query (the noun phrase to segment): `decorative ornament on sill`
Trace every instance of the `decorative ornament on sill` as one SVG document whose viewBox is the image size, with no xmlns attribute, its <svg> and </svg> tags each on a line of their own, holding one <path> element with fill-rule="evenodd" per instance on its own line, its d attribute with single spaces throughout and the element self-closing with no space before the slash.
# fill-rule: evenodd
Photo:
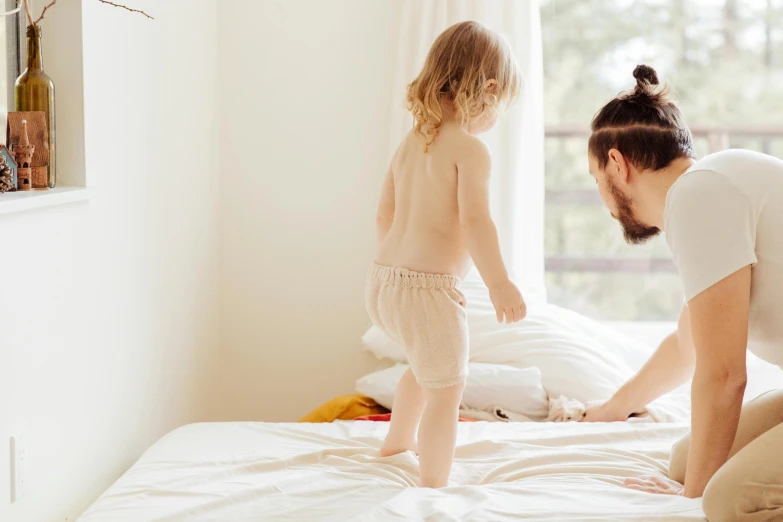
<svg viewBox="0 0 783 522">
<path fill-rule="evenodd" d="M 21 180 L 19 170 L 23 168 L 29 169 L 30 179 L 30 186 L 22 188 L 21 182 L 17 185 L 19 190 L 45 190 L 49 189 L 48 178 L 48 167 L 50 163 L 50 152 L 48 146 L 50 142 L 47 131 L 46 116 L 44 112 L 9 112 L 7 121 L 6 143 L 10 144 L 11 150 L 18 167 L 17 174 Z M 26 153 L 25 142 L 32 147 L 31 157 L 26 162 L 19 156 Z"/>
<path fill-rule="evenodd" d="M 42 163 L 34 157 L 33 162 L 41 164 L 28 167 L 31 169 L 29 182 L 33 188 L 42 189 L 54 188 L 56 181 L 56 139 L 54 82 L 44 73 L 43 66 L 41 40 L 42 33 L 40 24 L 49 9 L 55 5 L 58 0 L 53 0 L 44 7 L 39 18 L 33 19 L 31 0 L 17 0 L 19 6 L 10 12 L 0 13 L 0 16 L 14 15 L 24 9 L 28 22 L 27 33 L 27 69 L 16 79 L 14 91 L 14 106 L 17 113 L 42 112 L 46 139 L 45 143 L 34 140 L 34 148 L 37 148 L 38 158 L 46 155 L 46 162 Z M 148 18 L 154 19 L 145 12 L 106 0 L 98 0 L 99 2 L 140 14 Z M 19 190 L 29 190 L 30 184 L 27 188 Z M 10 140 L 6 142 L 11 147 Z M 10 124 L 8 136 L 10 137 Z M 20 181 L 17 186 L 22 186 Z"/>
<path fill-rule="evenodd" d="M 33 175 L 32 161 L 36 146 L 30 143 L 27 128 L 27 121 L 22 119 L 22 129 L 19 141 L 14 147 L 13 152 L 18 166 L 17 171 L 18 182 L 17 189 L 21 191 L 26 191 L 34 188 L 35 182 Z M 49 188 L 45 186 L 42 188 Z"/>
<path fill-rule="evenodd" d="M 16 180 L 15 168 L 16 164 L 5 146 L 0 145 L 0 193 L 7 192 L 15 190 L 17 181 Z"/>
</svg>

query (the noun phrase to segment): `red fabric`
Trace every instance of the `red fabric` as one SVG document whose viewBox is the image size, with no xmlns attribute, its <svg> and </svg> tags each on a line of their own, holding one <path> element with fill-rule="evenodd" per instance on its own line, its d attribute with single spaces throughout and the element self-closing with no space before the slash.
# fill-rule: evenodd
<svg viewBox="0 0 783 522">
<path fill-rule="evenodd" d="M 387 413 L 385 414 L 375 414 L 356 417 L 354 420 L 361 421 L 374 421 L 389 422 L 391 419 L 391 413 Z M 459 420 L 461 422 L 476 422 L 475 419 L 464 418 L 460 417 Z"/>
</svg>

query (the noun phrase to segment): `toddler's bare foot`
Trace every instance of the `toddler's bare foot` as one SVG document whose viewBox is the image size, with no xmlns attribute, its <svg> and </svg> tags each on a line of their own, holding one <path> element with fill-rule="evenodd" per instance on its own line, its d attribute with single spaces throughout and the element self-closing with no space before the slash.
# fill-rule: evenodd
<svg viewBox="0 0 783 522">
<path fill-rule="evenodd" d="M 380 450 L 380 455 L 383 457 L 391 456 L 408 451 L 411 451 L 418 455 L 418 449 L 417 444 L 413 441 L 396 441 L 386 440 Z"/>
</svg>

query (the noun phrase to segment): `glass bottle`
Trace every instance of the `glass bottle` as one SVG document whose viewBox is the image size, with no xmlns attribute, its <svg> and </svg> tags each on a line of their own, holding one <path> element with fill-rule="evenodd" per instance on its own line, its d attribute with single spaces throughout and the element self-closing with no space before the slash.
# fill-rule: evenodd
<svg viewBox="0 0 783 522">
<path fill-rule="evenodd" d="M 54 85 L 50 77 L 45 74 L 43 67 L 41 40 L 41 29 L 38 24 L 27 26 L 27 68 L 15 82 L 15 108 L 16 112 L 29 111 L 45 111 L 48 128 L 49 148 L 48 187 L 54 188 L 56 180 L 56 146 Z"/>
</svg>

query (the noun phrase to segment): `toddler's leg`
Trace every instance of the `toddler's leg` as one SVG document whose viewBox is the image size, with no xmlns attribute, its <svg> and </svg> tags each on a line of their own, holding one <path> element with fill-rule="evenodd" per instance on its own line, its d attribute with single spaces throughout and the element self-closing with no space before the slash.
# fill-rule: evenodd
<svg viewBox="0 0 783 522">
<path fill-rule="evenodd" d="M 455 450 L 459 409 L 465 384 L 464 383 L 446 388 L 424 389 L 426 404 L 419 429 L 420 464 L 420 486 L 432 488 L 447 487 Z"/>
<path fill-rule="evenodd" d="M 380 451 L 381 456 L 390 456 L 410 450 L 418 453 L 416 438 L 416 431 L 421 418 L 424 405 L 424 397 L 422 389 L 417 382 L 410 368 L 404 374 L 398 385 L 393 404 L 391 421 L 388 434 Z"/>
</svg>

